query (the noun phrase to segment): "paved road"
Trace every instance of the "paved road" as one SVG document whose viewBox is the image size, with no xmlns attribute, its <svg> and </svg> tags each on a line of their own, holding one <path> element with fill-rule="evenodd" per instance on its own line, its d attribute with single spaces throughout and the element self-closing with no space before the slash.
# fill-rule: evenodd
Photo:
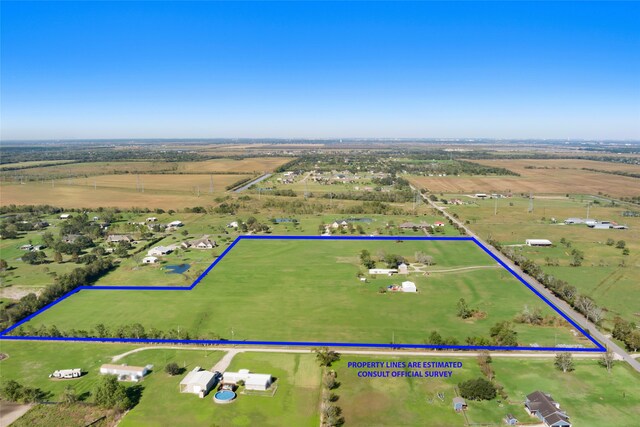
<svg viewBox="0 0 640 427">
<path fill-rule="evenodd" d="M 245 185 L 233 191 L 235 193 L 239 193 L 247 189 L 251 186 L 260 182 L 267 179 L 273 175 L 269 173 L 259 177 Z"/>
<path fill-rule="evenodd" d="M 632 366 L 636 371 L 640 372 L 640 363 L 622 348 L 598 330 L 596 326 L 575 310 L 567 303 L 554 295 L 538 281 L 525 273 L 508 258 L 486 242 L 463 224 L 447 212 L 446 208 L 437 205 L 426 196 L 422 195 L 423 199 L 433 207 L 444 214 L 444 216 L 465 230 L 468 236 L 473 237 L 487 248 L 498 258 L 524 279 L 541 294 L 584 329 L 589 331 L 592 337 L 614 352 L 619 360 L 624 360 Z"/>
</svg>

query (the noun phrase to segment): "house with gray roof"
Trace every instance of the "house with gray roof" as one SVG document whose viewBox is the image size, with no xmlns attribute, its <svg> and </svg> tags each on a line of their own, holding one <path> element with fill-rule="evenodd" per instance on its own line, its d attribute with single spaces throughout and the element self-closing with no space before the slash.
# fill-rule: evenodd
<svg viewBox="0 0 640 427">
<path fill-rule="evenodd" d="M 529 414 L 536 417 L 548 427 L 571 427 L 572 425 L 566 412 L 562 411 L 559 404 L 550 395 L 540 391 L 535 391 L 527 396 L 524 404 L 526 409 Z"/>
</svg>

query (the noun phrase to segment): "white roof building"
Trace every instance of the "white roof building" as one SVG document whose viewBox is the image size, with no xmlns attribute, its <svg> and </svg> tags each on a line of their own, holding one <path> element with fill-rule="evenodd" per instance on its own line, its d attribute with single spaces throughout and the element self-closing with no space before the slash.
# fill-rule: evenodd
<svg viewBox="0 0 640 427">
<path fill-rule="evenodd" d="M 175 221 L 173 221 L 168 224 L 169 227 L 179 227 L 183 226 L 183 223 L 181 221 L 177 220 Z"/>
<path fill-rule="evenodd" d="M 417 292 L 417 289 L 415 283 L 410 281 L 404 281 L 406 282 L 402 282 L 402 292 L 415 293 Z"/>
<path fill-rule="evenodd" d="M 385 274 L 390 275 L 398 273 L 398 270 L 396 269 L 389 269 L 375 268 L 373 269 L 369 269 L 369 274 L 374 275 L 381 274 Z"/>
<path fill-rule="evenodd" d="M 157 263 L 159 259 L 157 257 L 153 256 L 149 256 L 144 258 L 143 258 L 142 262 L 145 264 L 152 264 Z"/>
<path fill-rule="evenodd" d="M 217 381 L 216 376 L 213 372 L 202 370 L 198 366 L 186 375 L 179 385 L 181 393 L 189 393 L 198 394 L 200 398 L 203 398 L 215 385 Z"/>
<path fill-rule="evenodd" d="M 545 239 L 528 239 L 524 242 L 529 246 L 551 246 L 552 244 L 553 243 L 549 240 Z"/>
<path fill-rule="evenodd" d="M 403 263 L 401 263 L 398 267 L 398 273 L 401 274 L 408 274 L 408 268 L 407 264 Z"/>
<path fill-rule="evenodd" d="M 144 367 L 121 365 L 105 364 L 100 367 L 100 373 L 104 375 L 114 375 L 118 376 L 118 380 L 122 381 L 127 380 L 136 382 L 140 380 L 152 369 L 152 365 L 148 365 Z"/>
<path fill-rule="evenodd" d="M 237 372 L 225 372 L 223 375 L 223 383 L 231 383 L 236 384 L 240 381 L 244 381 L 245 389 L 250 390 L 266 390 L 271 385 L 272 377 L 270 374 L 260 374 L 252 373 L 246 369 L 242 369 Z"/>
<path fill-rule="evenodd" d="M 82 374 L 81 369 L 79 368 L 74 368 L 76 369 L 71 369 L 57 370 L 53 372 L 54 373 L 50 375 L 50 377 L 57 378 L 62 378 L 66 379 L 75 378 L 79 378 Z"/>
<path fill-rule="evenodd" d="M 159 256 L 166 255 L 172 252 L 174 248 L 162 246 L 158 246 L 149 250 L 147 254 L 149 256 Z"/>
<path fill-rule="evenodd" d="M 67 219 L 71 217 L 73 215 L 69 214 L 61 214 L 59 218 L 62 219 Z"/>
</svg>

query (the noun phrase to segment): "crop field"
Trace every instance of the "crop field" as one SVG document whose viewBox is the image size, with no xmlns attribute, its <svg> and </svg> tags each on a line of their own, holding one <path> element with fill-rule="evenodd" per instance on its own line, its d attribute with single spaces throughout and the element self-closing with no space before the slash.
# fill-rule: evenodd
<svg viewBox="0 0 640 427">
<path fill-rule="evenodd" d="M 40 161 L 29 161 L 14 163 L 9 163 L 0 165 L 0 171 L 11 169 L 15 169 L 15 170 L 27 168 L 33 168 L 39 166 L 59 165 L 65 163 L 72 163 L 76 161 L 72 160 L 42 160 Z"/>
<path fill-rule="evenodd" d="M 531 259 L 536 261 L 544 270 L 573 285 L 581 292 L 591 297 L 610 312 L 605 316 L 609 321 L 618 314 L 628 319 L 638 319 L 640 308 L 627 302 L 640 299 L 640 289 L 637 285 L 637 279 L 640 275 L 640 217 L 624 217 L 620 214 L 629 208 L 618 206 L 612 207 L 603 203 L 590 205 L 590 218 L 613 221 L 630 226 L 628 230 L 598 230 L 589 228 L 585 225 L 563 225 L 564 219 L 571 217 L 586 217 L 586 205 L 588 201 L 593 204 L 594 198 L 577 196 L 569 198 L 535 198 L 533 212 L 528 214 L 529 198 L 514 197 L 497 201 L 497 215 L 494 215 L 495 200 L 462 199 L 473 203 L 459 206 L 449 205 L 447 210 L 458 215 L 462 220 L 469 221 L 471 229 L 483 238 L 492 238 L 504 245 L 523 245 L 526 239 L 535 238 L 548 239 L 555 243 L 556 247 L 546 248 L 521 247 L 522 251 Z M 570 267 L 571 252 L 574 248 L 583 251 L 585 259 L 580 267 Z M 629 255 L 623 255 L 621 249 L 607 243 L 608 238 L 616 242 L 623 240 L 630 251 Z M 559 266 L 546 266 L 546 258 L 558 259 Z M 571 249 L 559 243 L 562 237 L 571 243 Z M 555 218 L 559 223 L 552 223 L 551 218 Z M 446 198 L 458 197 L 447 194 Z"/>
<path fill-rule="evenodd" d="M 54 326 L 63 331 L 80 328 L 89 329 L 100 323 L 112 328 L 139 322 L 146 328 L 165 330 L 176 328 L 188 332 L 191 338 L 278 341 L 405 343 L 424 344 L 430 332 L 436 330 L 444 337 L 453 337 L 462 343 L 469 336 L 488 336 L 490 327 L 500 321 L 511 320 L 523 310 L 524 306 L 540 308 L 544 316 L 555 312 L 475 245 L 468 241 L 394 241 L 362 240 L 350 241 L 264 240 L 244 239 L 191 291 L 106 290 L 80 291 L 27 322 L 25 327 Z M 366 284 L 357 279 L 357 273 L 366 271 L 359 264 L 359 253 L 365 248 L 372 254 L 383 253 L 401 255 L 412 261 L 417 250 L 432 256 L 437 264 L 428 268 L 429 274 L 415 272 L 408 276 L 417 286 L 419 293 L 379 292 L 381 288 L 407 280 L 402 276 L 370 277 Z M 519 346 L 593 345 L 561 320 L 557 327 L 515 324 Z M 481 309 L 483 316 L 466 320 L 457 317 L 457 302 L 463 296 L 469 305 Z"/>
<path fill-rule="evenodd" d="M 295 159 L 290 157 L 259 157 L 255 158 L 246 158 L 238 160 L 230 159 L 216 159 L 197 162 L 181 162 L 177 168 L 177 172 L 194 173 L 261 173 L 273 171 L 278 167 Z"/>
<path fill-rule="evenodd" d="M 625 365 L 615 365 L 610 374 L 594 360 L 575 360 L 575 371 L 564 374 L 553 368 L 553 359 L 518 359 L 494 357 L 492 365 L 496 375 L 497 382 L 504 386 L 509 397 L 506 402 L 498 397 L 491 401 L 467 401 L 469 406 L 466 415 L 470 423 L 500 426 L 506 413 L 511 413 L 522 423 L 533 423 L 537 420 L 526 414 L 523 403 L 525 396 L 537 390 L 542 390 L 552 395 L 568 413 L 576 426 L 595 427 L 606 425 L 630 427 L 635 426 L 640 415 L 640 391 L 635 385 L 640 378 L 632 369 Z M 460 382 L 482 376 L 475 358 L 417 358 L 421 360 L 461 361 L 464 367 L 454 370 L 452 378 L 357 378 L 357 369 L 347 368 L 348 361 L 380 361 L 382 358 L 349 356 L 344 356 L 333 366 L 342 385 L 335 392 L 340 395 L 339 404 L 343 410 L 346 424 L 386 426 L 404 425 L 459 426 L 467 425 L 463 416 L 453 411 L 451 400 L 455 395 L 455 386 Z M 384 361 L 415 361 L 416 358 L 384 357 Z M 438 398 L 437 393 L 444 393 L 444 401 Z"/>
<path fill-rule="evenodd" d="M 82 162 L 60 165 L 36 167 L 31 167 L 27 169 L 14 171 L 6 171 L 1 175 L 6 178 L 13 177 L 27 176 L 39 179 L 50 179 L 115 174 L 129 174 L 159 172 L 168 172 L 175 171 L 178 167 L 179 163 L 156 161 L 127 161 L 117 162 Z M 58 163 L 65 161 L 54 161 Z M 44 162 L 34 162 L 42 164 Z M 11 167 L 11 164 L 5 167 Z"/>
<path fill-rule="evenodd" d="M 3 204 L 27 205 L 37 203 L 71 208 L 76 207 L 94 208 L 101 207 L 115 207 L 122 208 L 141 207 L 171 209 L 193 206 L 211 204 L 212 200 L 209 192 L 211 175 L 194 175 L 148 174 L 136 176 L 128 175 L 107 175 L 69 180 L 65 179 L 52 182 L 26 182 L 22 185 L 15 183 L 3 183 L 0 187 Z M 226 191 L 225 187 L 251 175 L 213 175 L 213 196 L 222 194 Z M 138 190 L 144 188 L 144 192 Z"/>
<path fill-rule="evenodd" d="M 626 165 L 620 165 L 604 162 L 568 160 L 502 160 L 486 161 L 477 162 L 485 165 L 503 167 L 521 174 L 521 176 L 456 176 L 438 177 L 410 176 L 406 177 L 410 182 L 420 188 L 425 188 L 434 193 L 518 193 L 551 194 L 607 194 L 618 197 L 625 196 L 636 196 L 640 194 L 640 179 L 606 173 L 588 171 L 580 169 L 584 167 L 640 173 L 640 166 Z M 534 166 L 541 169 L 528 169 L 524 166 Z"/>
</svg>

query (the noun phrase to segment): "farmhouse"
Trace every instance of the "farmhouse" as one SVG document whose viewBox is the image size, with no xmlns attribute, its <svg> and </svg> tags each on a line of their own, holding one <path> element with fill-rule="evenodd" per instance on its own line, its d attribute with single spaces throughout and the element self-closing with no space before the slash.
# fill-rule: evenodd
<svg viewBox="0 0 640 427">
<path fill-rule="evenodd" d="M 548 427 L 571 427 L 571 423 L 569 421 L 569 416 L 564 411 L 560 410 L 560 405 L 552 399 L 551 395 L 549 395 L 540 391 L 536 391 L 527 396 L 524 404 L 526 409 L 529 414 L 538 418 Z"/>
<path fill-rule="evenodd" d="M 142 261 L 145 264 L 153 264 L 157 263 L 159 259 L 157 257 L 153 256 L 147 256 L 149 257 L 144 257 Z"/>
<path fill-rule="evenodd" d="M 524 242 L 529 246 L 552 246 L 552 242 L 550 240 L 544 239 L 528 239 Z"/>
<path fill-rule="evenodd" d="M 149 256 L 161 256 L 169 254 L 169 253 L 173 252 L 173 248 L 169 247 L 162 246 L 158 246 L 149 250 L 147 254 Z"/>
<path fill-rule="evenodd" d="M 56 370 L 53 373 L 48 376 L 51 378 L 55 378 L 66 379 L 79 378 L 82 374 L 82 372 L 80 368 L 77 368 L 73 369 Z"/>
<path fill-rule="evenodd" d="M 173 221 L 168 224 L 168 227 L 182 227 L 184 225 L 181 221 L 177 220 L 175 221 Z"/>
<path fill-rule="evenodd" d="M 397 274 L 399 270 L 395 269 L 394 269 L 372 268 L 374 269 L 369 269 L 369 274 L 371 275 L 384 274 L 388 275 Z"/>
<path fill-rule="evenodd" d="M 62 240 L 64 243 L 68 243 L 70 244 L 75 242 L 78 238 L 82 236 L 83 235 L 77 234 L 68 234 L 63 237 Z"/>
<path fill-rule="evenodd" d="M 461 411 L 466 409 L 467 407 L 466 400 L 461 397 L 454 397 L 452 400 L 453 404 L 453 408 L 457 411 Z"/>
<path fill-rule="evenodd" d="M 131 366 L 123 365 L 103 364 L 100 368 L 100 373 L 104 375 L 116 375 L 119 381 L 132 381 L 136 382 L 142 379 L 152 369 L 152 365 L 148 365 L 144 367 Z"/>
<path fill-rule="evenodd" d="M 246 391 L 247 390 L 267 390 L 271 384 L 272 378 L 271 374 L 260 374 L 252 373 L 246 369 L 242 369 L 237 372 L 225 372 L 223 375 L 223 384 L 236 384 L 240 381 L 244 381 Z"/>
<path fill-rule="evenodd" d="M 216 247 L 217 246 L 215 241 L 211 240 L 210 241 L 208 236 L 204 236 L 199 239 L 188 242 L 190 246 L 192 246 L 197 249 L 212 249 Z"/>
<path fill-rule="evenodd" d="M 109 235 L 107 239 L 107 242 L 112 243 L 118 243 L 122 241 L 130 243 L 134 240 L 128 235 Z"/>
<path fill-rule="evenodd" d="M 65 220 L 70 218 L 73 216 L 70 214 L 61 214 L 59 218 L 63 220 Z"/>
<path fill-rule="evenodd" d="M 201 370 L 201 367 L 196 367 L 186 375 L 184 379 L 180 382 L 179 387 L 181 393 L 191 393 L 199 395 L 202 399 L 215 385 L 217 381 L 217 376 L 212 372 L 205 370 Z"/>
</svg>

